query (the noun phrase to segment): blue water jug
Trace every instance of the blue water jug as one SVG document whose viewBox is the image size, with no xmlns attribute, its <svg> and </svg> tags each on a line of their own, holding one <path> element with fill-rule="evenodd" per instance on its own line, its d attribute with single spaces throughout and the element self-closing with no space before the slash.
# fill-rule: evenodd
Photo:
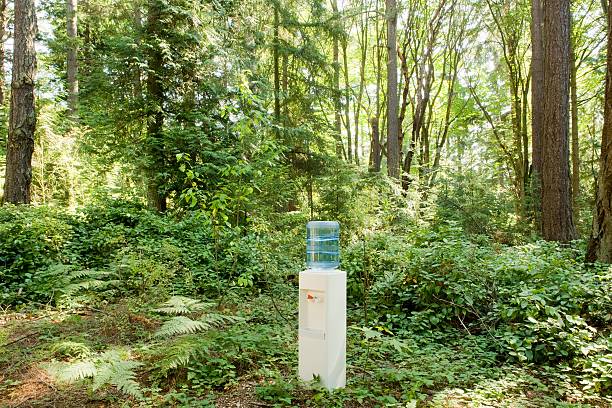
<svg viewBox="0 0 612 408">
<path fill-rule="evenodd" d="M 307 223 L 307 246 L 306 250 L 307 258 L 307 267 L 311 269 L 336 269 L 339 265 L 339 223 L 335 221 L 312 221 Z"/>
</svg>

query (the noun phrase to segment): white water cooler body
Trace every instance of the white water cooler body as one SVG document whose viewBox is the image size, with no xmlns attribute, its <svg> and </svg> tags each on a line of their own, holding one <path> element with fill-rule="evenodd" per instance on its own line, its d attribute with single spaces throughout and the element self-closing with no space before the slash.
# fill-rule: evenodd
<svg viewBox="0 0 612 408">
<path fill-rule="evenodd" d="M 337 269 L 308 269 L 300 273 L 299 282 L 299 375 L 302 380 L 310 381 L 318 375 L 323 386 L 331 390 L 344 387 L 346 382 L 346 273 Z"/>
</svg>

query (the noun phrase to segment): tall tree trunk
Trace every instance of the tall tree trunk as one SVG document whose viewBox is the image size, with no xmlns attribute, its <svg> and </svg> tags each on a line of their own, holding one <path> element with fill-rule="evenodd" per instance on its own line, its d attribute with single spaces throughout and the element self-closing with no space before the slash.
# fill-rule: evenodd
<svg viewBox="0 0 612 408">
<path fill-rule="evenodd" d="M 9 124 L 9 133 L 6 157 L 6 175 L 3 202 L 17 204 L 30 203 L 30 188 L 32 176 L 32 156 L 34 148 L 34 134 L 36 125 L 35 94 L 34 90 L 37 60 L 35 46 L 35 38 L 37 30 L 35 6 L 34 0 L 15 0 L 14 43 L 13 65 L 12 67 L 11 102 Z"/>
<path fill-rule="evenodd" d="M 149 0 L 149 7 L 147 19 L 147 36 L 149 41 L 148 72 L 146 84 L 147 94 L 148 119 L 147 124 L 148 146 L 148 182 L 147 195 L 149 207 L 160 212 L 166 212 L 166 197 L 162 190 L 163 184 L 159 174 L 164 169 L 165 163 L 164 157 L 165 153 L 163 132 L 164 118 L 163 110 L 164 100 L 164 95 L 162 75 L 163 69 L 163 56 L 158 42 L 161 29 L 161 7 L 160 0 Z"/>
<path fill-rule="evenodd" d="M 570 0 L 546 0 L 544 7 L 544 112 L 542 177 L 542 223 L 543 235 L 546 240 L 568 242 L 576 237 L 571 208 L 569 162 L 569 121 L 570 33 Z"/>
<path fill-rule="evenodd" d="M 352 137 L 351 133 L 350 112 L 350 85 L 348 73 L 348 57 L 347 53 L 348 43 L 345 38 L 342 43 L 343 55 L 344 76 L 345 86 L 345 105 L 344 109 L 345 119 L 345 126 L 347 133 L 347 146 L 348 160 L 351 164 L 353 160 L 352 153 Z"/>
<path fill-rule="evenodd" d="M 381 168 L 381 160 L 382 156 L 379 129 L 379 122 L 378 118 L 371 118 L 371 132 L 372 138 L 371 145 L 371 160 L 372 170 L 375 172 L 380 172 Z"/>
<path fill-rule="evenodd" d="M 597 260 L 608 263 L 612 263 L 612 139 L 612 40 L 612 13 L 607 13 L 608 28 L 606 88 L 604 110 L 604 125 L 602 135 L 600 163 L 592 230 L 587 249 L 586 262 L 593 262 Z M 612 2 L 608 1 L 608 9 Z"/>
<path fill-rule="evenodd" d="M 572 172 L 571 176 L 572 196 L 572 206 L 574 218 L 577 221 L 579 214 L 578 198 L 580 193 L 580 163 L 579 140 L 578 115 L 577 81 L 577 62 L 575 56 L 573 43 L 571 44 L 570 60 L 571 64 L 570 79 L 571 101 L 571 154 Z"/>
<path fill-rule="evenodd" d="M 376 111 L 375 115 L 371 120 L 371 139 L 372 141 L 370 149 L 370 163 L 372 171 L 376 172 L 380 172 L 382 155 L 381 149 L 379 128 L 381 116 L 381 102 L 380 97 L 382 70 L 382 56 L 380 38 L 379 18 L 375 18 L 376 44 L 375 48 L 376 54 L 375 64 L 376 66 L 376 86 L 375 95 Z M 379 0 L 376 0 L 376 11 L 378 14 L 380 3 L 379 5 Z"/>
<path fill-rule="evenodd" d="M 77 108 L 78 108 L 78 64 L 77 57 L 78 51 L 77 16 L 77 0 L 66 0 L 66 11 L 67 33 L 68 40 L 67 59 L 68 108 L 69 117 L 76 121 L 78 114 Z"/>
<path fill-rule="evenodd" d="M 355 162 L 358 166 L 360 163 L 359 145 L 360 117 L 361 107 L 365 85 L 365 72 L 367 57 L 368 40 L 369 36 L 368 30 L 369 24 L 369 9 L 362 0 L 361 4 L 362 8 L 365 8 L 365 12 L 361 17 L 361 22 L 358 33 L 359 37 L 360 53 L 359 80 L 359 85 L 356 102 L 354 110 L 354 136 Z"/>
<path fill-rule="evenodd" d="M 531 189 L 534 213 L 537 228 L 541 233 L 542 189 L 542 139 L 544 115 L 542 102 L 544 99 L 544 55 L 542 29 L 542 5 L 541 0 L 532 0 L 531 5 L 531 9 L 532 21 L 531 25 L 532 59 L 531 66 L 532 88 L 531 94 L 532 114 L 532 170 Z"/>
<path fill-rule="evenodd" d="M 340 89 L 340 73 L 339 50 L 339 40 L 337 32 L 333 34 L 332 56 L 333 60 L 333 91 L 334 113 L 334 134 L 336 142 L 336 154 L 338 158 L 342 159 L 344 148 L 342 142 L 341 132 L 342 132 L 341 106 L 342 104 L 341 100 L 342 96 Z M 337 0 L 331 0 L 332 10 L 334 14 L 334 20 L 335 24 L 338 24 L 338 9 Z"/>
<path fill-rule="evenodd" d="M 134 4 L 134 19 L 133 17 L 135 32 L 136 30 L 136 38 L 135 42 L 139 49 L 141 48 L 142 38 L 142 16 L 141 5 L 140 1 L 135 1 Z M 140 61 L 138 60 L 134 62 L 133 73 L 133 94 L 135 99 L 140 100 L 142 99 L 142 74 L 140 66 Z"/>
<path fill-rule="evenodd" d="M 273 78 L 274 86 L 274 115 L 277 127 L 280 123 L 281 110 L 280 99 L 280 66 L 279 49 L 280 45 L 279 30 L 280 21 L 279 6 L 275 1 L 274 6 L 274 35 L 273 50 L 274 80 Z"/>
<path fill-rule="evenodd" d="M 0 106 L 4 105 L 5 99 L 5 75 L 4 70 L 5 48 L 4 44 L 6 39 L 7 27 L 7 0 L 0 0 Z"/>
<path fill-rule="evenodd" d="M 387 158 L 388 176 L 395 178 L 399 178 L 400 165 L 399 160 L 400 154 L 398 116 L 397 71 L 396 29 L 397 21 L 397 9 L 396 0 L 386 0 L 387 36 L 388 63 L 387 68 Z"/>
</svg>

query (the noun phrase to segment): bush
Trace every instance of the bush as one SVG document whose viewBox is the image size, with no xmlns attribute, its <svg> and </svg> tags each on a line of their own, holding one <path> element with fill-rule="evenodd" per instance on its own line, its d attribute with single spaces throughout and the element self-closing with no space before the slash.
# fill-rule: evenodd
<svg viewBox="0 0 612 408">
<path fill-rule="evenodd" d="M 68 221 L 70 217 L 59 210 L 48 207 L 5 206 L 0 207 L 0 304 L 9 303 L 20 303 L 24 301 L 25 291 L 35 278 L 38 269 L 44 268 L 53 263 L 66 261 L 65 246 L 72 239 L 73 231 Z"/>
<path fill-rule="evenodd" d="M 364 267 L 369 273 L 370 288 L 368 301 L 375 313 L 376 326 L 390 333 L 406 331 L 423 333 L 451 326 L 475 334 L 484 334 L 492 337 L 491 344 L 509 360 L 549 362 L 581 356 L 584 349 L 596 339 L 599 332 L 610 328 L 612 309 L 612 274 L 609 269 L 585 266 L 578 255 L 583 249 L 562 248 L 555 244 L 540 242 L 517 247 L 506 247 L 491 243 L 485 238 L 479 238 L 477 243 L 462 236 L 461 229 L 451 224 L 436 231 L 414 231 L 412 235 L 391 238 L 381 234 L 349 247 L 344 253 L 343 266 L 349 275 L 348 288 L 350 297 L 356 302 L 364 301 Z"/>
</svg>

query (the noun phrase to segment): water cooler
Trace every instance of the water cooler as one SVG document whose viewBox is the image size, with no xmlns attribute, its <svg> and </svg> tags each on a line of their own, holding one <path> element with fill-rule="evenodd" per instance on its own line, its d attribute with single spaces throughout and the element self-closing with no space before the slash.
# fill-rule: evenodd
<svg viewBox="0 0 612 408">
<path fill-rule="evenodd" d="M 320 378 L 322 385 L 331 390 L 345 386 L 346 378 L 346 273 L 337 269 L 339 265 L 339 223 L 332 221 L 312 221 L 307 224 L 307 269 L 299 274 L 299 375 L 302 380 L 309 381 L 316 377 Z"/>
</svg>

